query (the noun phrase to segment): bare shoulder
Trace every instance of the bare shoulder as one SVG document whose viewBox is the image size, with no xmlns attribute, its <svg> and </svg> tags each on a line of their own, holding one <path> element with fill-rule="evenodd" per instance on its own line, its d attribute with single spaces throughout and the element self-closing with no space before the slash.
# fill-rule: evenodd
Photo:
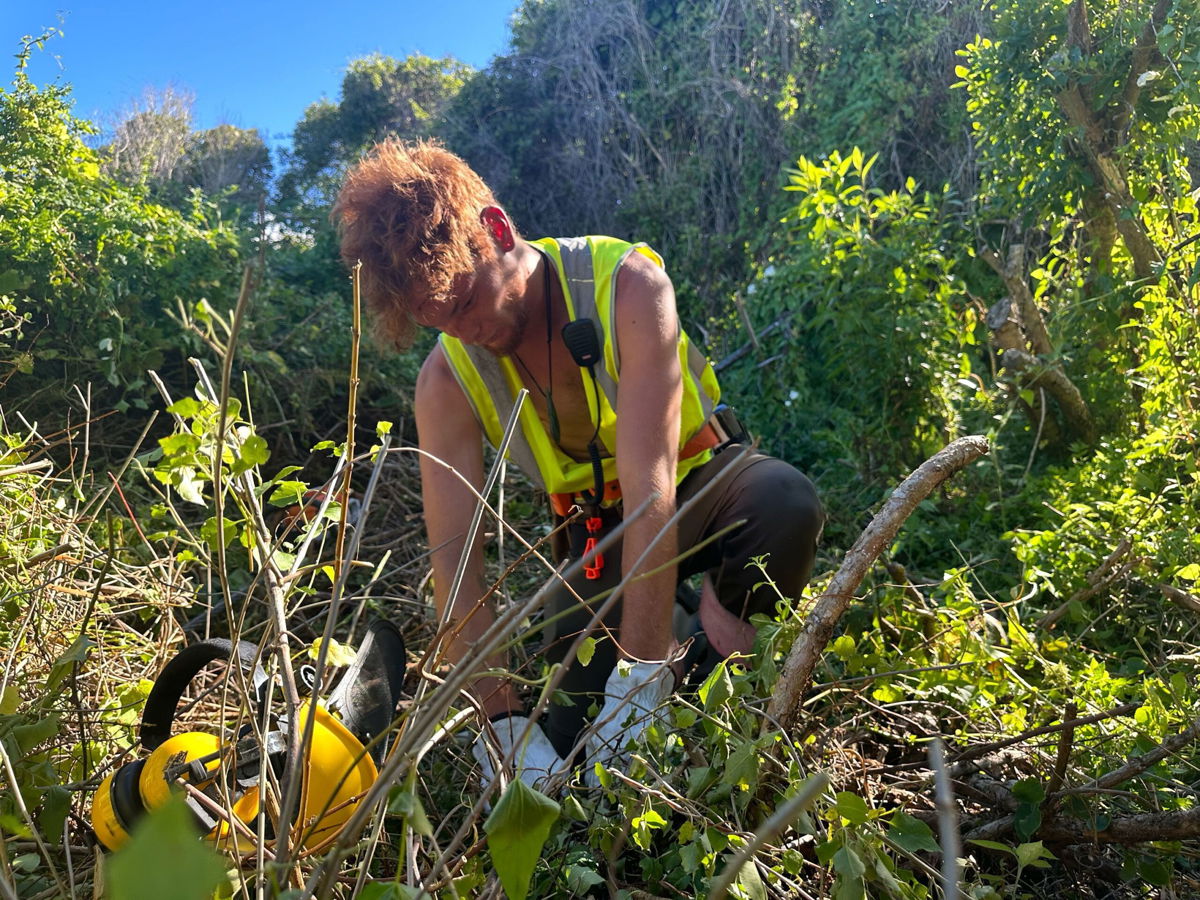
<svg viewBox="0 0 1200 900">
<path fill-rule="evenodd" d="M 640 327 L 653 322 L 659 329 L 674 330 L 676 320 L 675 297 L 671 279 L 661 267 L 641 253 L 633 252 L 626 257 L 617 273 L 616 314 L 619 330 L 624 324 Z"/>
<path fill-rule="evenodd" d="M 439 343 L 430 352 L 423 363 L 417 379 L 416 392 L 418 403 L 422 395 L 432 396 L 448 391 L 451 387 L 461 392 L 447 358 Z"/>
<path fill-rule="evenodd" d="M 625 258 L 617 275 L 618 285 L 618 300 L 625 293 L 644 294 L 652 294 L 668 292 L 673 296 L 672 282 L 664 269 L 642 253 L 632 251 Z"/>
<path fill-rule="evenodd" d="M 414 402 L 418 417 L 435 414 L 440 418 L 459 413 L 471 416 L 469 404 L 463 391 L 440 344 L 431 351 L 422 365 L 417 379 Z"/>
</svg>

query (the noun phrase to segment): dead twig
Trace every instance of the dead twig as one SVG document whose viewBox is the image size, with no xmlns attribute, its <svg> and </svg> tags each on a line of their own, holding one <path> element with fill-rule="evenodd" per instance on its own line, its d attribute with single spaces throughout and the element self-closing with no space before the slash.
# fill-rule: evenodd
<svg viewBox="0 0 1200 900">
<path fill-rule="evenodd" d="M 1066 614 L 1072 604 L 1084 602 L 1100 593 L 1103 589 L 1129 571 L 1131 564 L 1127 564 L 1119 569 L 1113 570 L 1117 565 L 1129 552 L 1132 546 L 1129 540 L 1123 538 L 1105 560 L 1094 570 L 1085 577 L 1087 586 L 1074 594 L 1065 602 L 1042 618 L 1037 627 L 1042 630 L 1052 626 Z"/>
<path fill-rule="evenodd" d="M 935 798 L 942 852 L 942 868 L 941 873 L 943 900 L 957 900 L 960 896 L 959 884 L 960 878 L 958 859 L 961 855 L 961 840 L 957 820 L 957 811 L 949 776 L 945 763 L 945 754 L 942 742 L 939 738 L 934 738 L 929 745 L 929 761 L 935 776 Z"/>
<path fill-rule="evenodd" d="M 790 650 L 770 702 L 768 713 L 787 729 L 794 727 L 800 717 L 802 700 L 811 682 L 813 671 L 837 624 L 866 573 L 897 533 L 916 506 L 949 477 L 988 451 L 987 441 L 982 436 L 968 436 L 956 440 L 921 465 L 897 488 L 848 553 L 825 593 L 816 602 Z"/>
</svg>

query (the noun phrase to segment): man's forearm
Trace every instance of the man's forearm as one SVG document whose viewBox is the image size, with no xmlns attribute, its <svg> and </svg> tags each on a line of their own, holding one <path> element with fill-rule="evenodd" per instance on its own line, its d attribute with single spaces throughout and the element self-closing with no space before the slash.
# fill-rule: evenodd
<svg viewBox="0 0 1200 900">
<path fill-rule="evenodd" d="M 625 655 L 646 660 L 664 659 L 672 648 L 671 616 L 676 580 L 676 567 L 672 562 L 677 554 L 677 541 L 674 527 L 666 527 L 674 504 L 660 501 L 653 503 L 643 516 L 628 525 L 622 549 L 623 576 L 637 567 L 623 594 L 620 640 Z M 646 559 L 638 566 L 638 560 L 648 548 Z"/>
<path fill-rule="evenodd" d="M 495 622 L 495 615 L 484 594 L 485 590 L 481 579 L 466 579 L 460 591 L 458 599 L 450 613 L 449 629 L 444 644 L 444 658 L 453 667 L 458 666 Z M 508 679 L 488 675 L 474 680 L 472 690 L 483 706 L 485 714 L 491 716 L 519 708 L 519 700 Z M 499 670 L 507 669 L 507 658 L 501 650 L 492 654 L 486 659 L 484 667 Z M 447 598 L 439 598 L 438 607 L 443 610 Z M 484 599 L 472 601 L 471 597 Z"/>
</svg>

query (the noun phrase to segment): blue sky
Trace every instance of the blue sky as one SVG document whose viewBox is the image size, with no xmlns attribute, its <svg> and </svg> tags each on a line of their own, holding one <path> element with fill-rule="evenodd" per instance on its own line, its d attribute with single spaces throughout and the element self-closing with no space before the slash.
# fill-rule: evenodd
<svg viewBox="0 0 1200 900">
<path fill-rule="evenodd" d="M 31 78 L 40 83 L 61 79 L 74 85 L 75 113 L 103 125 L 141 96 L 147 87 L 175 86 L 195 94 L 194 127 L 207 128 L 223 122 L 264 131 L 275 145 L 286 140 L 307 106 L 324 96 L 336 100 L 344 67 L 352 59 L 377 51 L 399 58 L 415 52 L 437 57 L 451 55 L 480 69 L 508 47 L 508 24 L 519 0 L 323 0 L 296 0 L 268 4 L 260 0 L 189 2 L 123 0 L 0 0 L 0 39 L 7 68 L 23 34 L 39 34 L 47 25 L 61 28 L 65 35 L 53 39 L 30 63 Z M 11 67 L 0 73 L 0 83 L 9 83 Z"/>
</svg>

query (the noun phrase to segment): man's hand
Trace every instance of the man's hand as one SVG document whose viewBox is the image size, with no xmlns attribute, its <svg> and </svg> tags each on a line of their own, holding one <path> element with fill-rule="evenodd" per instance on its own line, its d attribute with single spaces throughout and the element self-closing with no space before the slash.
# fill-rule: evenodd
<svg viewBox="0 0 1200 900">
<path fill-rule="evenodd" d="M 495 779 L 499 767 L 507 760 L 518 778 L 531 788 L 538 789 L 549 777 L 565 767 L 564 761 L 560 758 L 542 729 L 522 715 L 511 715 L 497 720 L 480 733 L 471 749 L 482 770 L 482 780 L 486 790 Z M 494 736 L 494 741 L 488 738 L 489 730 Z"/>
<path fill-rule="evenodd" d="M 648 726 L 656 720 L 658 708 L 674 689 L 675 675 L 667 662 L 638 662 L 620 661 L 612 671 L 605 686 L 605 701 L 596 719 L 587 743 L 587 762 L 606 764 L 614 758 L 621 759 L 628 743 L 641 738 Z"/>
</svg>

